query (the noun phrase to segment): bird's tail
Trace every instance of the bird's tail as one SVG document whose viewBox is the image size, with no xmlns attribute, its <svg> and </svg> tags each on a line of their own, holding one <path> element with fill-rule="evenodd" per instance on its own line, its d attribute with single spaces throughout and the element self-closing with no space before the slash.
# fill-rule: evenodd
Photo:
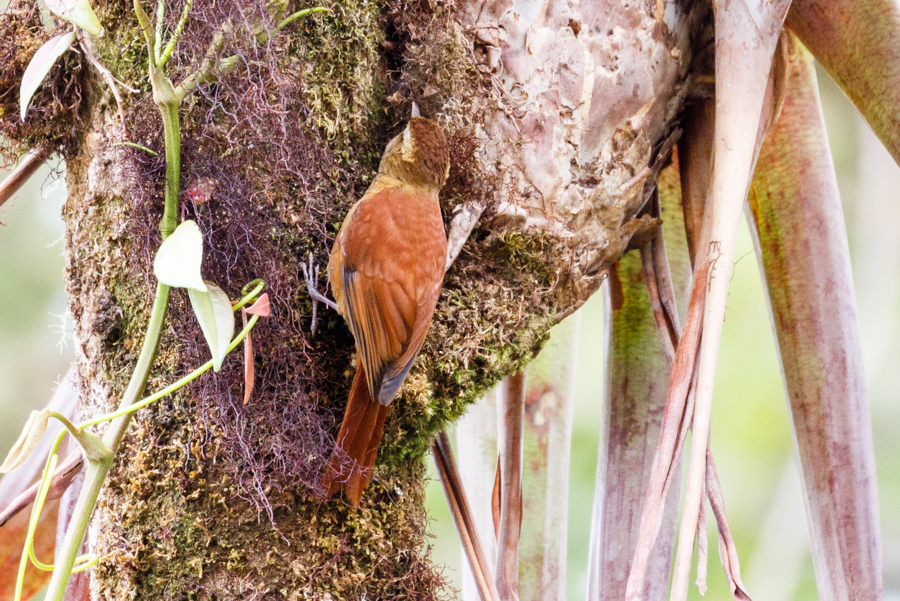
<svg viewBox="0 0 900 601">
<path fill-rule="evenodd" d="M 352 385 L 345 413 L 337 439 L 336 448 L 332 453 L 323 478 L 322 486 L 330 497 L 340 491 L 344 492 L 347 499 L 354 506 L 358 506 L 363 491 L 370 481 L 388 410 L 388 406 L 373 400 L 369 392 L 361 359 Z"/>
</svg>

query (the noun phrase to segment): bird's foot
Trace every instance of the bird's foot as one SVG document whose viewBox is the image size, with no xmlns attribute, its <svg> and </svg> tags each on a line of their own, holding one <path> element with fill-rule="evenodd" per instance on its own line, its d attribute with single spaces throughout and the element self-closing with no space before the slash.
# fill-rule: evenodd
<svg viewBox="0 0 900 601">
<path fill-rule="evenodd" d="M 314 335 L 316 330 L 317 316 L 317 303 L 321 302 L 332 309 L 337 311 L 337 304 L 328 298 L 318 290 L 319 276 L 318 269 L 314 262 L 312 253 L 310 252 L 307 263 L 301 263 L 300 267 L 303 272 L 307 287 L 308 292 L 312 300 L 312 309 L 311 334 Z"/>
</svg>

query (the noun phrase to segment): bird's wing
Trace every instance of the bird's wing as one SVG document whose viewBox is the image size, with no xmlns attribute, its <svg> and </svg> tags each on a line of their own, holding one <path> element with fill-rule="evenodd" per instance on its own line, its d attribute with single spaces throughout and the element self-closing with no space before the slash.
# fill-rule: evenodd
<svg viewBox="0 0 900 601">
<path fill-rule="evenodd" d="M 407 347 L 411 336 L 411 325 L 407 325 L 399 307 L 410 302 L 404 296 L 401 289 L 400 294 L 392 294 L 391 286 L 377 275 L 371 275 L 344 267 L 343 280 L 348 322 L 355 338 L 357 349 L 365 371 L 370 392 L 373 398 L 379 399 L 386 371 L 393 365 Z"/>
<path fill-rule="evenodd" d="M 388 190 L 362 199 L 342 240 L 341 280 L 343 285 L 345 315 L 353 333 L 372 397 L 385 405 L 390 402 L 409 370 L 424 340 L 439 295 L 446 252 L 446 238 L 437 203 L 432 199 L 419 197 L 416 193 L 397 190 Z"/>
</svg>

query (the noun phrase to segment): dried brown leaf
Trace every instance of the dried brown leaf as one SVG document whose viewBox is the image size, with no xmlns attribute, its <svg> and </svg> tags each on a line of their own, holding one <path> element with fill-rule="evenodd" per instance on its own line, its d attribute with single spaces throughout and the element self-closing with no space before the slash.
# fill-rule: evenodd
<svg viewBox="0 0 900 601">
<path fill-rule="evenodd" d="M 27 459 L 38 444 L 46 430 L 49 418 L 50 412 L 49 408 L 45 408 L 39 411 L 37 410 L 32 411 L 18 439 L 14 444 L 0 468 L 0 473 L 6 473 L 20 465 Z"/>
</svg>

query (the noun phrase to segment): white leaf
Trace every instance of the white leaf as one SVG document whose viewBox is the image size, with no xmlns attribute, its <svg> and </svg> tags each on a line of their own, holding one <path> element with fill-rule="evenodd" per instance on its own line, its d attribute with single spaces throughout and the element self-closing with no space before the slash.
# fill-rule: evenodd
<svg viewBox="0 0 900 601">
<path fill-rule="evenodd" d="M 202 292 L 192 289 L 188 289 L 190 300 L 195 314 L 211 351 L 214 370 L 218 372 L 226 355 L 234 332 L 234 315 L 230 300 L 226 294 L 214 284 L 207 282 L 208 292 Z"/>
<path fill-rule="evenodd" d="M 45 4 L 54 14 L 81 27 L 88 32 L 94 35 L 101 36 L 103 33 L 103 29 L 88 0 L 44 0 Z"/>
<path fill-rule="evenodd" d="M 26 110 L 29 106 L 34 95 L 59 57 L 68 50 L 75 36 L 75 31 L 58 35 L 52 38 L 42 45 L 32 58 L 27 67 L 23 76 L 20 88 L 20 110 L 21 118 L 24 122 Z"/>
<path fill-rule="evenodd" d="M 198 226 L 193 220 L 187 220 L 180 224 L 170 236 L 164 240 L 157 252 L 154 262 L 154 273 L 159 281 L 169 286 L 193 289 L 204 293 L 208 289 L 201 276 L 201 266 L 203 254 L 203 238 Z"/>
<path fill-rule="evenodd" d="M 19 438 L 10 451 L 0 468 L 0 473 L 7 473 L 25 461 L 35 448 L 46 430 L 50 412 L 48 408 L 38 411 L 33 410 Z"/>
</svg>

